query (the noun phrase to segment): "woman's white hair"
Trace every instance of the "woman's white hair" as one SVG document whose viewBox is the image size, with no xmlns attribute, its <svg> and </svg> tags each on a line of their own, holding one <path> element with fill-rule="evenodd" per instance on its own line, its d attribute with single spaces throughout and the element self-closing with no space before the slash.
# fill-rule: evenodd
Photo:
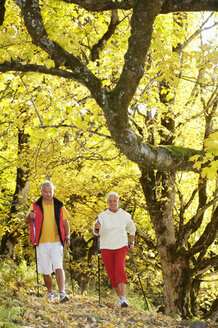
<svg viewBox="0 0 218 328">
<path fill-rule="evenodd" d="M 54 194 L 54 186 L 52 182 L 50 181 L 46 181 L 42 183 L 41 187 L 41 191 L 43 191 L 44 187 L 47 186 L 51 187 L 52 193 L 52 197 Z"/>
<path fill-rule="evenodd" d="M 111 196 L 115 196 L 119 201 L 119 196 L 117 192 L 110 192 L 107 196 L 107 202 Z"/>
</svg>

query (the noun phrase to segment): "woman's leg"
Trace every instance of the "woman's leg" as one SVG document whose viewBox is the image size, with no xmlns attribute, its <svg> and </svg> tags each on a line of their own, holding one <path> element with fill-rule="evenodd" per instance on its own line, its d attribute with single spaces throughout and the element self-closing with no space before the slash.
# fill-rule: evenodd
<svg viewBox="0 0 218 328">
<path fill-rule="evenodd" d="M 124 247 L 120 249 L 112 250 L 103 249 L 101 250 L 102 260 L 104 264 L 105 268 L 105 269 L 112 284 L 112 286 L 115 290 L 119 298 L 125 296 L 125 292 L 126 288 L 127 280 L 125 269 L 125 263 L 127 252 L 127 246 Z"/>
<path fill-rule="evenodd" d="M 116 287 L 115 288 L 116 294 L 117 292 L 118 297 L 120 297 L 120 298 L 125 296 L 126 284 L 127 283 L 118 283 Z"/>
<path fill-rule="evenodd" d="M 127 247 L 123 247 L 123 248 L 116 250 L 115 261 L 115 287 L 114 287 L 119 298 L 125 297 L 125 295 L 127 280 L 125 268 L 125 264 L 127 252 Z"/>
<path fill-rule="evenodd" d="M 115 261 L 114 250 L 104 249 L 101 250 L 102 259 L 105 269 L 112 285 L 114 288 L 115 276 Z"/>
<path fill-rule="evenodd" d="M 127 253 L 127 246 L 121 248 L 116 250 L 115 257 L 115 285 L 116 287 L 119 283 L 123 283 L 127 284 L 127 278 L 125 268 L 125 264 Z M 124 287 L 121 287 L 122 290 L 124 290 Z"/>
</svg>

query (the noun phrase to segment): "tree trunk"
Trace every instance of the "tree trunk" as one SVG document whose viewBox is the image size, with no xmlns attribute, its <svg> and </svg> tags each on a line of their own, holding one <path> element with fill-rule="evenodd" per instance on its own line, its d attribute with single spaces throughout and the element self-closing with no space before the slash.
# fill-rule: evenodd
<svg viewBox="0 0 218 328">
<path fill-rule="evenodd" d="M 185 253 L 176 249 L 176 235 L 174 227 L 173 213 L 175 198 L 175 178 L 174 174 L 164 174 L 152 171 L 141 169 L 142 174 L 141 179 L 141 183 L 147 204 L 151 220 L 154 227 L 157 239 L 157 247 L 160 259 L 162 270 L 164 285 L 165 314 L 170 315 L 177 313 L 184 317 L 191 316 L 189 308 L 191 284 L 192 279 L 188 261 L 186 258 Z"/>
<path fill-rule="evenodd" d="M 192 281 L 191 272 L 189 268 L 189 263 L 185 252 L 177 246 L 177 232 L 174 223 L 174 217 L 175 195 L 176 193 L 175 188 L 176 172 L 163 173 L 159 171 L 151 171 L 141 168 L 142 175 L 141 178 L 141 183 L 145 197 L 151 220 L 155 230 L 157 242 L 157 247 L 161 265 L 164 284 L 164 292 L 165 312 L 168 316 L 177 313 L 184 317 L 191 316 L 190 307 L 190 296 Z M 164 130 L 160 129 L 159 134 L 161 139 L 160 143 L 163 145 L 173 145 L 175 134 L 175 123 L 174 114 L 170 109 L 175 99 L 175 95 L 168 100 L 168 93 L 173 93 L 169 84 L 164 78 L 159 84 L 159 98 L 162 104 L 168 107 L 168 115 L 161 114 L 161 127 L 164 127 Z M 180 52 L 181 44 L 178 42 L 177 47 L 173 48 L 173 52 Z M 180 15 L 174 14 L 174 20 L 180 23 Z"/>
<path fill-rule="evenodd" d="M 19 237 L 19 227 L 20 223 L 23 219 L 23 215 L 24 207 L 26 203 L 26 198 L 29 192 L 29 185 L 28 178 L 29 170 L 27 165 L 21 165 L 17 168 L 16 187 L 12 202 L 8 219 L 6 221 L 7 228 L 8 228 L 2 238 L 1 245 L 0 253 L 11 258 L 14 258 L 14 248 L 17 242 L 17 238 Z M 19 130 L 18 137 L 18 159 L 23 151 L 27 149 L 29 136 L 25 134 L 23 130 Z"/>
</svg>

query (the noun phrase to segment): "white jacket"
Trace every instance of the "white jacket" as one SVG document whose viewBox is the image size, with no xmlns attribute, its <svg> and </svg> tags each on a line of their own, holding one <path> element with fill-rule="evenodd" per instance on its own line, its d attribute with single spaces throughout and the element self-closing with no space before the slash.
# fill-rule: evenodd
<svg viewBox="0 0 218 328">
<path fill-rule="evenodd" d="M 118 249 L 128 245 L 128 239 L 127 232 L 131 235 L 135 235 L 136 228 L 130 214 L 123 210 L 120 207 L 116 213 L 113 212 L 108 209 L 105 211 L 100 213 L 95 223 L 99 222 L 101 225 L 99 232 L 100 240 L 100 249 Z M 93 228 L 94 235 L 98 235 L 94 230 Z"/>
</svg>

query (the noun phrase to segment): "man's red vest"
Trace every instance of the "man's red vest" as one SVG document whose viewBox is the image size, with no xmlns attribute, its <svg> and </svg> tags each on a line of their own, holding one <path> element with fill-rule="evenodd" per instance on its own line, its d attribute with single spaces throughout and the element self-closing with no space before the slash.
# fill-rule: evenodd
<svg viewBox="0 0 218 328">
<path fill-rule="evenodd" d="M 40 197 L 37 201 L 33 203 L 33 209 L 35 212 L 35 219 L 33 223 L 33 219 L 30 224 L 30 241 L 32 245 L 37 246 L 38 246 L 40 238 L 42 225 L 43 221 L 43 214 L 42 197 Z M 65 233 L 63 223 L 63 203 L 56 198 L 55 197 L 53 198 L 54 204 L 54 208 L 56 224 L 57 224 L 59 237 L 62 244 L 64 247 Z"/>
</svg>

